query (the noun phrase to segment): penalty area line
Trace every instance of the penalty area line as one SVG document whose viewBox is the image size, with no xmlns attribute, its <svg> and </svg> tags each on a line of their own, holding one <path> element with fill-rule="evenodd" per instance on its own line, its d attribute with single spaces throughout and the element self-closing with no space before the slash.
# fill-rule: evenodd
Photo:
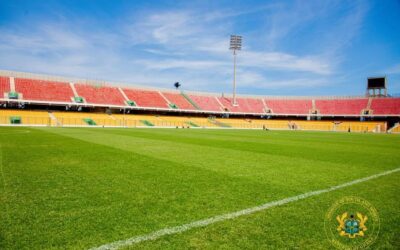
<svg viewBox="0 0 400 250">
<path fill-rule="evenodd" d="M 128 239 L 117 241 L 96 247 L 89 249 L 90 250 L 106 250 L 117 249 L 146 241 L 155 240 L 164 236 L 180 233 L 187 231 L 194 228 L 204 227 L 219 222 L 224 221 L 251 214 L 274 207 L 282 205 L 322 194 L 330 192 L 374 179 L 400 171 L 400 167 L 392 170 L 386 171 L 381 173 L 358 179 L 352 181 L 328 188 L 309 192 L 295 196 L 290 197 L 280 200 L 269 202 L 261 205 L 230 213 L 219 215 L 205 219 L 196 221 L 178 226 L 165 228 L 148 234 L 136 236 Z"/>
</svg>

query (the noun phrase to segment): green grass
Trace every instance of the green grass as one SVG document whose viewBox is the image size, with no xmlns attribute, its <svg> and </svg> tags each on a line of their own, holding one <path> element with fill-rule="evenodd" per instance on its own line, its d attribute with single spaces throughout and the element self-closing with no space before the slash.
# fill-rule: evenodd
<svg viewBox="0 0 400 250">
<path fill-rule="evenodd" d="M 147 233 L 167 227 L 172 227 L 222 214 L 236 211 L 311 191 L 325 188 L 400 167 L 400 135 L 279 131 L 176 129 L 114 129 L 92 128 L 19 128 L 0 127 L 0 249 L 85 249 Z M 366 199 L 375 206 L 381 219 L 381 228 L 379 236 L 373 248 L 392 249 L 400 246 L 398 234 L 400 230 L 400 172 L 338 190 L 238 218 L 131 246 L 127 249 L 243 249 L 278 248 L 323 249 L 332 248 L 324 232 L 324 215 L 333 203 L 344 196 L 358 196 Z"/>
</svg>

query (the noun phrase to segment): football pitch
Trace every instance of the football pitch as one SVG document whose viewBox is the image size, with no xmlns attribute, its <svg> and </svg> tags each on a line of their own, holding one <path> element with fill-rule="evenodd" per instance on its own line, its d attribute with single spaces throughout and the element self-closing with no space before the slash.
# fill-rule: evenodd
<svg viewBox="0 0 400 250">
<path fill-rule="evenodd" d="M 377 209 L 380 220 L 379 234 L 372 248 L 393 249 L 400 247 L 400 171 L 392 171 L 400 168 L 400 135 L 286 131 L 186 129 L 43 128 L 13 127 L 0 127 L 0 249 L 88 249 L 96 247 L 130 249 L 328 249 L 333 248 L 324 227 L 324 218 L 331 205 L 343 197 L 352 196 L 364 198 Z M 309 193 L 320 190 L 324 192 Z"/>
</svg>

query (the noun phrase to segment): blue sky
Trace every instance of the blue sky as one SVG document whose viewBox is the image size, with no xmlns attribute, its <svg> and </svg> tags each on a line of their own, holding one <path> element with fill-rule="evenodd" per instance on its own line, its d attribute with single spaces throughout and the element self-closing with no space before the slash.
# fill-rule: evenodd
<svg viewBox="0 0 400 250">
<path fill-rule="evenodd" d="M 354 1 L 303 1 L 210 1 L 119 1 L 115 0 L 41 1 L 0 0 L 0 69 L 14 70 L 117 81 L 144 85 L 170 88 L 175 81 L 181 81 L 183 89 L 213 92 L 231 92 L 232 76 L 232 53 L 228 50 L 230 33 L 243 35 L 243 50 L 239 53 L 237 75 L 238 92 L 244 94 L 285 95 L 364 95 L 367 76 L 388 75 L 389 93 L 400 93 L 400 0 Z"/>
</svg>

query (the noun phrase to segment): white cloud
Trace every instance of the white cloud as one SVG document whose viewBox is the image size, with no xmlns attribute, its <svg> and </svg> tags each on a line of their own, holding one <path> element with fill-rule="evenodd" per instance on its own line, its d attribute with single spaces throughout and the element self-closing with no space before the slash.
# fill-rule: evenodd
<svg viewBox="0 0 400 250">
<path fill-rule="evenodd" d="M 131 16 L 122 17 L 116 21 L 115 30 L 97 28 L 93 30 L 91 24 L 83 22 L 75 23 L 74 18 L 64 19 L 59 22 L 47 22 L 14 26 L 1 28 L 0 45 L 0 67 L 11 69 L 103 79 L 169 87 L 170 82 L 180 80 L 184 82 L 186 87 L 193 90 L 212 90 L 217 91 L 230 90 L 232 67 L 232 55 L 228 49 L 229 34 L 235 33 L 236 16 L 244 19 L 254 13 L 274 13 L 271 18 L 271 26 L 255 33 L 250 32 L 244 39 L 244 47 L 238 57 L 238 81 L 242 87 L 270 88 L 303 86 L 309 87 L 327 84 L 326 77 L 334 74 L 337 61 L 337 53 L 314 52 L 310 53 L 293 50 L 289 52 L 284 49 L 271 49 L 267 46 L 255 46 L 255 41 L 266 39 L 268 44 L 277 44 L 281 39 L 285 39 L 291 32 L 309 21 L 319 17 L 328 10 L 325 5 L 318 11 L 300 2 L 286 12 L 280 3 L 266 5 L 261 7 L 241 10 L 221 9 L 210 12 L 204 12 L 185 9 L 170 11 L 149 11 L 137 12 L 132 20 Z M 354 17 L 346 17 L 345 24 L 349 25 L 360 22 L 363 17 L 362 13 Z M 299 74 L 297 79 L 290 78 L 294 74 Z M 354 37 L 349 35 L 346 41 Z"/>
<path fill-rule="evenodd" d="M 261 52 L 243 51 L 241 56 L 240 61 L 243 65 L 261 68 L 277 69 L 295 71 L 304 71 L 313 73 L 318 74 L 327 74 L 331 73 L 330 63 L 317 56 L 310 56 L 300 57 L 285 53 L 279 52 Z"/>
<path fill-rule="evenodd" d="M 146 69 L 154 70 L 177 69 L 200 70 L 198 69 L 205 70 L 215 70 L 215 67 L 227 66 L 230 64 L 229 63 L 225 61 L 211 60 L 139 60 L 137 61 L 138 65 L 143 65 Z"/>
</svg>

